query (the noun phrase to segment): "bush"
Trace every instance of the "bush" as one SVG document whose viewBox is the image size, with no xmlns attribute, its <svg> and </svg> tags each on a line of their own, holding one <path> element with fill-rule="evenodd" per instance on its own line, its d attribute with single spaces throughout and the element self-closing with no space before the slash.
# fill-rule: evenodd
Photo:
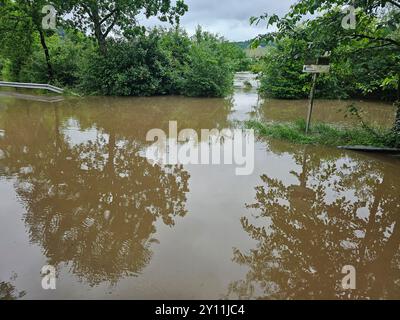
<svg viewBox="0 0 400 320">
<path fill-rule="evenodd" d="M 399 55 L 394 53 L 390 47 L 384 46 L 378 50 L 377 48 L 373 49 L 367 42 L 356 42 L 352 45 L 346 45 L 339 43 L 330 46 L 324 43 L 322 47 L 326 49 L 309 49 L 309 42 L 313 41 L 312 36 L 312 26 L 304 27 L 297 29 L 304 36 L 300 38 L 291 38 L 287 36 L 276 40 L 273 46 L 268 46 L 267 54 L 262 60 L 262 73 L 260 91 L 262 95 L 274 98 L 289 99 L 299 99 L 308 97 L 311 85 L 311 75 L 302 72 L 303 66 L 310 57 L 313 61 L 328 48 L 331 48 L 331 70 L 329 74 L 322 74 L 318 77 L 316 94 L 316 98 L 345 99 L 352 97 L 378 98 L 388 100 L 395 100 L 398 75 L 393 72 L 393 67 L 399 62 Z"/>
<path fill-rule="evenodd" d="M 171 94 L 183 94 L 184 90 L 184 71 L 190 60 L 190 54 L 191 40 L 184 31 L 178 29 L 169 31 L 160 29 L 152 31 L 161 33 L 159 46 L 160 45 L 164 53 L 168 59 L 167 78 L 170 81 L 165 81 L 163 85 L 165 92 Z"/>
<path fill-rule="evenodd" d="M 81 87 L 85 93 L 106 95 L 127 96 L 145 96 L 170 93 L 173 81 L 168 70 L 170 66 L 168 57 L 159 44 L 159 38 L 157 34 L 152 34 L 148 36 L 141 36 L 134 40 L 129 41 L 119 40 L 120 41 L 112 40 L 107 43 L 107 53 L 104 57 L 97 52 L 90 53 L 86 58 L 82 72 Z"/>
<path fill-rule="evenodd" d="M 226 42 L 222 42 L 222 49 L 224 56 L 231 60 L 232 67 L 235 72 L 238 72 L 249 71 L 251 67 L 251 63 L 252 63 L 251 59 L 247 57 L 245 50 L 238 45 L 233 43 Z"/>
<path fill-rule="evenodd" d="M 56 34 L 45 39 L 49 50 L 51 62 L 54 74 L 53 84 L 65 87 L 72 88 L 78 84 L 80 73 L 81 59 L 85 52 L 90 50 L 93 51 L 93 44 L 84 35 L 68 32 L 62 36 Z M 32 54 L 27 58 L 18 75 L 18 81 L 27 82 L 48 83 L 48 70 L 43 50 L 39 42 L 39 39 L 35 39 Z"/>
<path fill-rule="evenodd" d="M 223 55 L 222 44 L 213 39 L 193 43 L 190 49 L 190 58 L 184 74 L 185 79 L 184 82 L 183 94 L 189 96 L 218 97 L 223 97 L 230 93 L 232 89 L 233 79 L 233 67 L 230 60 Z"/>
<path fill-rule="evenodd" d="M 230 93 L 233 87 L 233 77 L 234 69 L 239 68 L 240 56 L 237 50 L 233 50 L 231 45 L 211 34 L 200 31 L 191 40 L 185 32 L 178 29 L 167 30 L 159 28 L 152 30 L 146 34 L 136 34 L 123 39 L 111 39 L 107 41 L 107 51 L 105 55 L 101 54 L 92 39 L 78 32 L 68 31 L 65 36 L 54 34 L 46 38 L 54 75 L 53 84 L 79 91 L 85 94 L 116 96 L 184 95 L 191 96 L 222 97 Z M 12 59 L 4 60 L 3 74 L 6 78 L 18 81 L 42 83 L 48 82 L 48 70 L 45 56 L 38 37 L 33 39 L 32 52 L 21 60 L 18 55 Z"/>
<path fill-rule="evenodd" d="M 147 35 L 141 35 L 128 40 L 110 40 L 107 44 L 107 54 L 103 56 L 96 52 L 89 54 L 86 58 L 81 74 L 81 88 L 85 93 L 105 95 L 130 96 L 142 96 L 175 94 L 191 96 L 221 97 L 227 95 L 233 86 L 233 64 L 231 60 L 223 55 L 223 42 L 209 34 L 202 34 L 201 38 L 191 39 L 184 33 L 178 30 L 172 31 L 167 31 L 160 29 L 155 29 Z"/>
<path fill-rule="evenodd" d="M 262 75 L 260 81 L 260 91 L 262 95 L 274 98 L 291 99 L 303 98 L 307 96 L 307 77 L 302 72 L 304 61 L 304 53 L 306 52 L 307 44 L 306 42 L 292 40 L 287 38 L 279 42 L 276 47 L 268 47 L 267 54 L 263 60 L 264 64 L 262 68 Z"/>
</svg>

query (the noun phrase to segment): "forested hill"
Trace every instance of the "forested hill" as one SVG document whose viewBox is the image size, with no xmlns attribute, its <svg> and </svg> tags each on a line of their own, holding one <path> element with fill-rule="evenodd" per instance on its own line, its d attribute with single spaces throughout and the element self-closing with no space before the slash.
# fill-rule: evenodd
<svg viewBox="0 0 400 320">
<path fill-rule="evenodd" d="M 248 49 L 250 47 L 252 40 L 248 40 L 246 41 L 232 42 L 232 44 L 234 44 L 243 49 Z"/>
</svg>

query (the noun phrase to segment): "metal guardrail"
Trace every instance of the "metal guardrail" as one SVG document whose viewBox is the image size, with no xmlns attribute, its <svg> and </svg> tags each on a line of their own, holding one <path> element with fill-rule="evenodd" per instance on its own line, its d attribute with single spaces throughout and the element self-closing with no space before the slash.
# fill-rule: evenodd
<svg viewBox="0 0 400 320">
<path fill-rule="evenodd" d="M 26 83 L 14 82 L 8 82 L 0 81 L 0 87 L 9 87 L 18 88 L 35 89 L 39 89 L 46 90 L 61 94 L 64 90 L 60 88 L 47 84 Z"/>
</svg>

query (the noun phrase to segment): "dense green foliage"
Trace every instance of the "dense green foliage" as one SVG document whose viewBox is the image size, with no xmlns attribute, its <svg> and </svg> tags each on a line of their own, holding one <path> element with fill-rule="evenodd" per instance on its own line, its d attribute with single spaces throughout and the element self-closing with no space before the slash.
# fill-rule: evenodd
<svg viewBox="0 0 400 320">
<path fill-rule="evenodd" d="M 275 46 L 269 48 L 268 53 L 264 60 L 262 71 L 262 83 L 261 90 L 264 95 L 280 98 L 304 98 L 308 96 L 310 89 L 311 75 L 302 74 L 302 66 L 309 60 L 316 62 L 317 57 L 327 52 L 331 52 L 331 73 L 327 75 L 321 75 L 318 80 L 317 91 L 317 97 L 336 98 L 362 97 L 377 98 L 388 100 L 394 100 L 398 94 L 398 90 L 400 74 L 400 8 L 389 1 L 356 1 L 355 6 L 360 9 L 356 11 L 357 22 L 354 29 L 347 30 L 342 27 L 342 21 L 346 14 L 342 12 L 341 5 L 352 4 L 352 1 L 322 1 L 300 0 L 282 20 L 276 16 L 265 15 L 259 18 L 266 20 L 269 25 L 276 24 L 278 28 L 277 32 L 267 34 L 256 40 L 255 45 L 263 41 L 274 41 Z M 301 19 L 307 12 L 312 14 L 320 10 L 318 17 L 303 21 Z"/>
<path fill-rule="evenodd" d="M 86 92 L 104 95 L 116 95 L 120 96 L 139 95 L 152 95 L 170 93 L 165 91 L 168 89 L 165 85 L 170 84 L 173 80 L 169 73 L 170 65 L 170 61 L 165 53 L 160 46 L 157 35 L 153 34 L 147 37 L 145 36 L 129 41 L 109 41 L 107 44 L 108 50 L 106 55 L 101 55 L 96 52 L 91 52 L 86 58 L 82 74 L 81 89 Z"/>
<path fill-rule="evenodd" d="M 233 44 L 242 49 L 247 49 L 251 46 L 252 40 L 245 40 L 247 41 L 243 41 L 233 42 Z"/>
<path fill-rule="evenodd" d="M 83 57 L 86 52 L 92 52 L 95 50 L 92 42 L 80 33 L 68 32 L 62 36 L 56 34 L 47 38 L 47 44 L 50 55 L 53 72 L 53 76 L 52 83 L 68 88 L 73 88 L 80 81 L 82 74 Z M 35 38 L 33 43 L 32 54 L 27 57 L 22 65 L 18 74 L 14 75 L 15 80 L 26 82 L 44 83 L 48 82 L 48 71 L 45 58 L 40 47 L 39 39 Z"/>
<path fill-rule="evenodd" d="M 46 42 L 46 35 L 52 35 L 52 31 L 43 30 L 42 25 L 42 16 L 41 11 L 43 6 L 48 3 L 44 0 L 38 0 L 33 2 L 21 0 L 3 0 L 0 9 L 0 55 L 3 59 L 8 61 L 4 64 L 8 66 L 5 71 L 10 78 L 17 78 L 24 64 L 26 59 L 30 57 L 32 53 L 35 38 L 39 39 L 40 49 L 46 60 L 47 78 L 52 80 L 53 76 L 53 72 Z"/>
<path fill-rule="evenodd" d="M 178 0 L 174 2 L 167 0 L 104 0 L 100 1 L 86 0 L 57 0 L 55 3 L 60 13 L 64 14 L 73 12 L 73 14 L 64 16 L 67 22 L 83 32 L 89 31 L 96 40 L 100 50 L 103 55 L 107 52 L 107 40 L 110 34 L 114 32 L 123 34 L 124 36 L 135 35 L 143 29 L 138 23 L 137 16 L 142 13 L 147 17 L 157 17 L 160 21 L 173 23 L 179 23 L 180 17 L 184 15 L 188 8 L 183 0 Z"/>
<path fill-rule="evenodd" d="M 203 32 L 199 28 L 193 38 L 189 51 L 189 60 L 184 69 L 184 94 L 191 96 L 224 96 L 232 90 L 233 78 L 233 74 L 237 66 L 238 60 L 236 60 L 235 51 L 232 51 L 232 46 L 228 43 L 216 38 L 207 32 Z"/>
<path fill-rule="evenodd" d="M 235 43 L 231 43 L 225 42 L 224 45 L 224 55 L 231 59 L 232 60 L 234 64 L 234 71 L 236 72 L 249 71 L 251 67 L 252 63 L 252 60 L 247 56 L 246 51 L 236 44 Z"/>
<path fill-rule="evenodd" d="M 307 78 L 301 71 L 303 67 L 304 55 L 308 44 L 304 41 L 296 41 L 290 38 L 286 38 L 279 41 L 276 47 L 270 47 L 265 58 L 261 61 L 261 69 L 262 73 L 260 90 L 263 94 L 271 97 L 275 97 L 293 99 L 303 97 L 307 94 Z M 298 54 L 300 52 L 304 54 L 302 56 Z"/>
<path fill-rule="evenodd" d="M 3 50 L 2 69 L 3 78 L 7 80 L 42 83 L 48 82 L 86 94 L 129 96 L 165 95 L 170 94 L 191 96 L 224 97 L 232 91 L 234 72 L 246 68 L 247 59 L 242 50 L 222 39 L 200 30 L 192 39 L 180 29 L 157 29 L 124 38 L 107 40 L 107 52 L 103 53 L 98 50 L 98 45 L 82 33 L 74 29 L 66 29 L 46 37 L 46 43 L 52 67 L 52 77 L 50 81 L 47 62 L 38 35 L 33 34 L 28 51 L 21 51 L 21 56 L 11 49 L 12 55 Z M 11 48 L 13 44 L 11 43 L 4 48 Z"/>
<path fill-rule="evenodd" d="M 41 10 L 45 2 L 41 0 L 31 6 L 22 1 L 5 1 L 0 10 L 2 18 L 0 22 L 0 68 L 3 80 L 44 83 L 50 83 L 86 94 L 133 96 L 163 95 L 170 94 L 193 96 L 222 97 L 230 93 L 233 86 L 233 72 L 249 69 L 249 61 L 242 49 L 218 37 L 198 29 L 195 36 L 191 38 L 183 31 L 176 27 L 170 30 L 162 29 L 147 30 L 139 25 L 135 18 L 143 8 L 147 17 L 153 16 L 175 24 L 188 9 L 183 1 L 178 1 L 173 5 L 168 1 L 124 1 L 54 1 L 53 4 L 64 17 L 59 16 L 57 22 L 57 30 L 43 30 L 41 25 L 43 16 Z"/>
</svg>

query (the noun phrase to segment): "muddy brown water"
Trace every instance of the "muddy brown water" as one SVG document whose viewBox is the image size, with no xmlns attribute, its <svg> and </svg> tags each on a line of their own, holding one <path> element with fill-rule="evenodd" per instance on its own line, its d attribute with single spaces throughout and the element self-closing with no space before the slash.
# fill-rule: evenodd
<svg viewBox="0 0 400 320">
<path fill-rule="evenodd" d="M 359 114 L 366 123 L 373 127 L 385 128 L 392 125 L 395 119 L 395 109 L 391 103 L 374 101 L 346 100 L 339 101 L 333 100 L 316 100 L 313 115 L 313 121 L 320 122 L 325 122 L 343 126 L 351 126 L 359 124 L 359 120 L 349 112 L 349 106 L 354 105 L 359 110 Z M 261 119 L 285 122 L 300 119 L 306 119 L 308 100 L 288 100 L 266 99 L 257 110 L 257 114 Z"/>
<path fill-rule="evenodd" d="M 303 115 L 307 103 L 296 101 L 259 101 L 255 91 L 238 88 L 231 99 L 203 99 L 172 97 L 140 98 L 99 98 L 69 99 L 59 102 L 32 101 L 5 95 L 0 96 L 0 297 L 30 299 L 80 299 L 89 298 L 112 299 L 277 299 L 400 298 L 400 203 L 399 159 L 344 151 L 333 148 L 294 145 L 283 141 L 264 139 L 256 143 L 254 174 L 247 176 L 236 176 L 232 165 L 195 165 L 171 168 L 150 164 L 143 155 L 146 133 L 153 128 L 167 128 L 169 120 L 177 120 L 179 128 L 207 129 L 231 127 L 234 121 L 258 116 L 274 120 L 287 120 Z M 390 125 L 393 109 L 387 104 L 358 102 L 367 116 L 383 126 Z M 349 121 L 329 111 L 340 107 L 343 103 L 318 101 L 314 118 L 339 123 Z M 57 274 L 56 290 L 42 290 L 40 270 L 46 265 L 55 266 Z M 347 265 L 355 266 L 357 289 L 349 291 L 342 288 L 342 268 Z"/>
</svg>

